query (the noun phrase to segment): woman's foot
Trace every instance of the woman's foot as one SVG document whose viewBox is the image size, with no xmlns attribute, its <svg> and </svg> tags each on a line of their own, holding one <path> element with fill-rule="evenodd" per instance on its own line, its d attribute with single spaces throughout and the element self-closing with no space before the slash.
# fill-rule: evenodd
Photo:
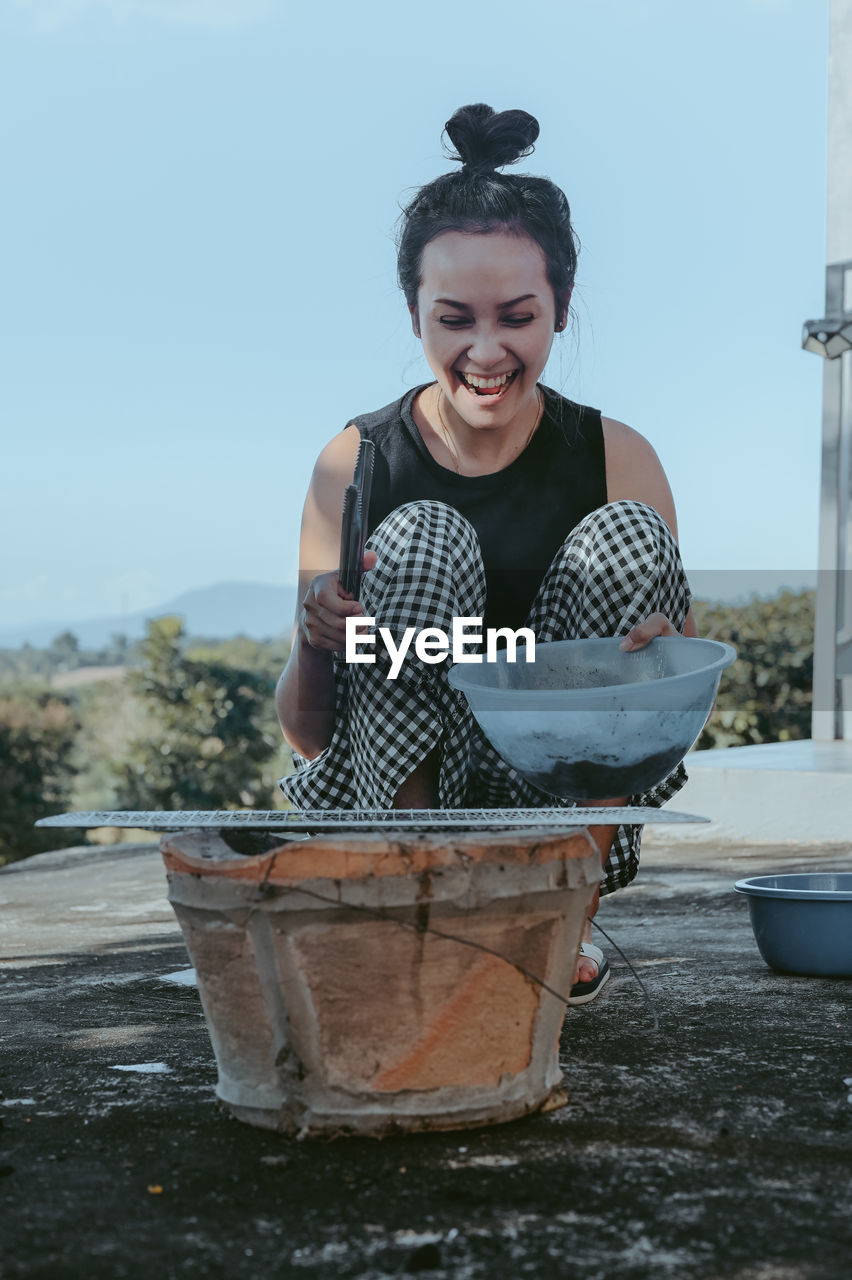
<svg viewBox="0 0 852 1280">
<path fill-rule="evenodd" d="M 573 978 L 573 985 L 592 982 L 596 978 L 598 971 L 598 965 L 594 957 L 584 953 L 582 948 L 589 946 L 592 942 L 592 919 L 597 910 L 598 903 L 596 898 L 590 910 L 591 914 L 586 919 L 581 940 L 581 950 L 578 955 Z"/>
<path fill-rule="evenodd" d="M 577 958 L 571 992 L 567 1002 L 573 1004 L 586 1003 L 595 998 L 610 976 L 609 966 L 600 949 L 592 943 L 592 921 L 599 907 L 599 891 L 597 891 L 589 907 L 583 931 L 580 950 Z M 591 826 L 587 829 L 600 852 L 602 869 L 606 866 L 607 858 L 617 829 L 615 825 Z M 621 807 L 626 803 L 626 798 L 587 800 L 589 808 Z"/>
<path fill-rule="evenodd" d="M 566 1003 L 573 1005 L 585 1004 L 595 999 L 609 978 L 611 972 L 602 951 L 594 943 L 583 941 L 581 945 L 575 980 Z"/>
</svg>

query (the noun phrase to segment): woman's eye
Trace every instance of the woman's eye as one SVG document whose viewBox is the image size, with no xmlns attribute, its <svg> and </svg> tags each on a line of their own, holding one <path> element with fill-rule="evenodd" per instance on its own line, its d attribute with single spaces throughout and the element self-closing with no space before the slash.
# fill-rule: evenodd
<svg viewBox="0 0 852 1280">
<path fill-rule="evenodd" d="M 473 323 L 470 318 L 447 315 L 439 317 L 439 323 L 448 328 L 453 329 L 458 329 L 464 327 L 468 327 Z M 507 324 L 513 327 L 519 327 L 530 323 L 536 318 L 531 314 L 517 315 L 507 316 L 503 318 L 503 323 Z"/>
</svg>

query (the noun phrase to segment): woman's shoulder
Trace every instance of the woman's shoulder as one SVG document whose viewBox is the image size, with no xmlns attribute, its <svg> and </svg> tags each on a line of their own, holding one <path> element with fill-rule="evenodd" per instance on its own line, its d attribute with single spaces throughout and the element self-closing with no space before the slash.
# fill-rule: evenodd
<svg viewBox="0 0 852 1280">
<path fill-rule="evenodd" d="M 607 456 L 608 472 L 611 466 L 614 473 L 623 471 L 631 472 L 638 466 L 642 469 L 662 469 L 658 456 L 649 440 L 639 432 L 624 422 L 602 415 L 601 424 Z"/>
<path fill-rule="evenodd" d="M 675 508 L 670 486 L 661 462 L 653 446 L 647 438 L 624 422 L 603 416 L 602 426 L 606 459 L 607 501 L 630 500 L 642 502 L 657 510 L 676 534 Z"/>
<path fill-rule="evenodd" d="M 627 424 L 621 421 L 602 414 L 601 419 L 605 440 L 608 446 L 619 452 L 626 452 L 633 456 L 649 451 L 656 456 L 652 446 L 645 436 Z"/>
</svg>

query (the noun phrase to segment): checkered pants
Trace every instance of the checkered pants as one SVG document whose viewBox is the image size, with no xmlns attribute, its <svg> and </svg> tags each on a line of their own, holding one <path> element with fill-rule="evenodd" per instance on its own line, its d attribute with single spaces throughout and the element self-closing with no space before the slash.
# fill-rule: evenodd
<svg viewBox="0 0 852 1280">
<path fill-rule="evenodd" d="M 494 751 L 473 719 L 463 695 L 449 687 L 446 663 L 424 664 L 410 647 L 396 680 L 387 679 L 391 659 L 377 637 L 374 664 L 350 664 L 335 654 L 336 716 L 331 744 L 311 762 L 294 753 L 296 773 L 280 781 L 286 795 L 296 808 L 389 808 L 400 785 L 430 752 L 437 751 L 440 762 L 438 785 L 440 808 L 573 807 L 573 801 L 557 800 L 525 780 Z M 677 545 L 658 512 L 636 501 L 617 501 L 593 511 L 572 531 L 548 568 L 526 621 L 539 642 L 622 635 L 654 612 L 662 612 L 680 632 L 691 600 Z M 406 628 L 438 628 L 451 635 L 453 617 L 484 617 L 486 596 L 485 577 L 478 540 L 470 523 L 457 510 L 437 501 L 416 501 L 397 508 L 377 528 L 367 543 L 377 554 L 377 565 L 364 576 L 360 598 L 368 616 L 391 631 L 397 644 Z M 641 827 L 619 827 L 604 871 L 601 894 L 628 885 L 638 870 Z M 651 791 L 629 797 L 629 804 L 660 806 L 677 793 L 687 778 L 682 764 Z"/>
</svg>

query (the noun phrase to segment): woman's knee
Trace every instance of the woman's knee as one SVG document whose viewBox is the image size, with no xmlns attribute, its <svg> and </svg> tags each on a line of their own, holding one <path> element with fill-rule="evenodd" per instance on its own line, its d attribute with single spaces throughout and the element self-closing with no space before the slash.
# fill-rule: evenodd
<svg viewBox="0 0 852 1280">
<path fill-rule="evenodd" d="M 678 546 L 668 525 L 655 509 L 646 504 L 632 500 L 619 500 L 604 505 L 588 514 L 572 531 L 556 558 L 554 567 L 569 568 L 583 577 L 638 584 L 644 578 L 682 579 L 683 571 Z"/>
<path fill-rule="evenodd" d="M 573 530 L 568 542 L 578 537 L 589 540 L 591 544 L 611 552 L 622 552 L 630 550 L 656 559 L 663 552 L 677 551 L 677 544 L 668 525 L 656 509 L 647 504 L 635 500 L 624 499 L 610 502 L 589 513 Z"/>
<path fill-rule="evenodd" d="M 477 535 L 469 521 L 457 510 L 437 500 L 420 500 L 397 507 L 375 529 L 367 544 L 377 555 L 376 565 L 364 576 L 362 597 L 365 604 L 382 613 L 382 605 L 391 607 L 391 625 L 412 611 L 423 625 L 440 625 L 447 616 L 480 616 L 485 607 L 485 573 Z"/>
<path fill-rule="evenodd" d="M 384 518 L 369 537 L 366 545 L 379 555 L 395 559 L 410 552 L 411 548 L 423 548 L 437 553 L 443 550 L 447 555 L 466 556 L 481 564 L 481 554 L 476 533 L 468 520 L 456 509 L 438 500 L 417 500 L 398 506 Z"/>
<path fill-rule="evenodd" d="M 689 603 L 689 591 L 677 544 L 667 524 L 654 508 L 633 500 L 618 500 L 593 510 L 574 528 L 552 562 L 533 607 L 532 622 L 540 641 L 589 636 L 622 635 L 653 612 L 664 612 L 676 628 L 681 629 Z"/>
</svg>

